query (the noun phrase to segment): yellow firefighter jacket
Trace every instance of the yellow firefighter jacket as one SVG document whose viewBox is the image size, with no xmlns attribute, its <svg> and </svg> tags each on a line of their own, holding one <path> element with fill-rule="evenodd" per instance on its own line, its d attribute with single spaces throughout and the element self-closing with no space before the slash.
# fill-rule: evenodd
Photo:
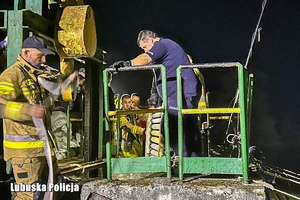
<svg viewBox="0 0 300 200">
<path fill-rule="evenodd" d="M 0 76 L 0 104 L 2 104 L 3 122 L 3 132 L 4 160 L 8 160 L 12 157 L 33 157 L 44 156 L 44 141 L 39 140 L 38 134 L 31 117 L 26 114 L 26 105 L 42 103 L 45 105 L 45 100 L 48 95 L 44 88 L 39 84 L 37 82 L 37 76 L 42 76 L 50 79 L 54 77 L 54 71 L 42 69 L 37 69 L 28 64 L 19 54 L 17 61 L 10 67 L 5 70 Z M 49 111 L 45 116 L 45 124 L 50 123 Z"/>
<path fill-rule="evenodd" d="M 140 138 L 140 135 L 144 134 L 145 128 L 140 127 L 139 121 L 147 118 L 142 114 L 138 115 L 134 114 L 128 114 L 126 115 L 121 115 L 120 118 L 120 126 L 122 130 L 122 139 L 121 146 L 122 152 L 124 157 L 139 157 L 143 155 L 143 151 L 142 142 Z M 131 108 L 134 109 L 139 109 L 137 108 Z"/>
</svg>

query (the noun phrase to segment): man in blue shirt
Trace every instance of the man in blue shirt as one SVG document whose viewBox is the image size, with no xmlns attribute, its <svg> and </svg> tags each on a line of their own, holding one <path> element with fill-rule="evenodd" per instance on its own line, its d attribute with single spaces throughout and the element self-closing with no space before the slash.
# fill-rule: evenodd
<svg viewBox="0 0 300 200">
<path fill-rule="evenodd" d="M 114 63 L 111 67 L 117 68 L 122 67 L 136 66 L 147 65 L 151 63 L 158 62 L 162 64 L 166 67 L 167 83 L 168 104 L 170 131 L 170 143 L 177 154 L 177 117 L 178 113 L 176 79 L 176 69 L 181 65 L 188 65 L 190 62 L 186 52 L 175 42 L 169 39 L 159 37 L 155 32 L 148 30 L 142 30 L 139 34 L 137 40 L 137 45 L 145 51 L 130 61 L 119 61 Z M 183 104 L 183 108 L 196 108 L 199 99 L 200 85 L 197 78 L 192 69 L 182 69 L 183 89 L 183 95 L 184 99 Z M 197 120 L 196 116 L 186 115 L 184 118 L 184 156 L 190 156 L 199 151 L 196 149 L 197 145 L 196 137 L 198 134 Z M 160 97 L 162 97 L 162 92 L 161 75 L 159 75 L 157 79 L 157 90 Z"/>
</svg>

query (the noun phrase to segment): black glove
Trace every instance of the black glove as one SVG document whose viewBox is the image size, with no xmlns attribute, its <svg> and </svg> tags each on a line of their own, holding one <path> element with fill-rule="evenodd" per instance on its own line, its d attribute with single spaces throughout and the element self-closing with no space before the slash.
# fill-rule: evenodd
<svg viewBox="0 0 300 200">
<path fill-rule="evenodd" d="M 129 61 L 118 61 L 116 62 L 110 66 L 110 68 L 114 68 L 117 69 L 121 67 L 130 67 L 131 66 L 131 62 Z"/>
</svg>

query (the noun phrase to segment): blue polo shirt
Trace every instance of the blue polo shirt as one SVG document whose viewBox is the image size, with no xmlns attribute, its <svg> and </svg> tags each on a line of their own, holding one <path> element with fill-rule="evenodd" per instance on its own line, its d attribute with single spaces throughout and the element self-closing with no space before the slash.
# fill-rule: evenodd
<svg viewBox="0 0 300 200">
<path fill-rule="evenodd" d="M 184 50 L 175 42 L 169 39 L 165 38 L 161 38 L 160 40 L 154 43 L 154 45 L 147 53 L 154 62 L 159 62 L 166 67 L 166 73 L 168 81 L 167 84 L 169 103 L 175 104 L 171 102 L 176 102 L 176 108 L 177 106 L 177 99 L 176 94 L 177 96 L 176 83 L 176 69 L 181 65 L 186 65 L 190 64 L 188 57 Z M 193 69 L 182 69 L 183 87 L 183 94 L 186 99 L 197 96 L 197 85 L 198 81 L 196 76 L 193 71 Z M 162 96 L 161 85 L 162 84 L 158 84 L 158 89 L 159 95 Z M 161 79 L 161 74 L 158 78 L 158 83 L 159 83 Z"/>
</svg>

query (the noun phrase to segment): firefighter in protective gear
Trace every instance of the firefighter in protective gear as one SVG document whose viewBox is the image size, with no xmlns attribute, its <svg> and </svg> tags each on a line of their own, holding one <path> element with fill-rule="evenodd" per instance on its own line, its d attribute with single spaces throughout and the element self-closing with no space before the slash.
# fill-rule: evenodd
<svg viewBox="0 0 300 200">
<path fill-rule="evenodd" d="M 142 115 L 127 114 L 128 115 L 124 115 L 120 116 L 120 126 L 122 130 L 122 136 L 121 149 L 124 157 L 139 157 L 143 155 L 143 143 L 140 137 L 145 132 L 145 128 L 140 127 L 138 121 L 142 119 Z M 133 108 L 130 96 L 131 95 L 125 94 L 121 96 L 122 105 L 122 109 L 124 110 L 128 110 L 137 109 L 139 108 Z"/>
<path fill-rule="evenodd" d="M 0 114 L 3 119 L 3 124 L 4 128 L 3 133 L 4 161 L 11 160 L 15 180 L 17 184 L 23 184 L 30 185 L 36 183 L 46 183 L 47 179 L 47 167 L 45 153 L 43 148 L 45 144 L 39 137 L 40 131 L 34 125 L 32 117 L 44 119 L 45 129 L 49 131 L 51 107 L 53 100 L 49 94 L 38 82 L 38 76 L 51 81 L 57 78 L 58 71 L 48 68 L 43 65 L 46 61 L 46 55 L 55 53 L 46 48 L 43 39 L 35 36 L 31 36 L 26 39 L 22 45 L 21 53 L 14 64 L 5 70 L 0 76 Z M 40 192 L 18 192 L 15 199 L 39 199 L 44 195 Z M 58 178 L 59 172 L 53 150 L 52 149 L 54 180 Z M 74 79 L 78 74 L 72 75 Z"/>
</svg>

